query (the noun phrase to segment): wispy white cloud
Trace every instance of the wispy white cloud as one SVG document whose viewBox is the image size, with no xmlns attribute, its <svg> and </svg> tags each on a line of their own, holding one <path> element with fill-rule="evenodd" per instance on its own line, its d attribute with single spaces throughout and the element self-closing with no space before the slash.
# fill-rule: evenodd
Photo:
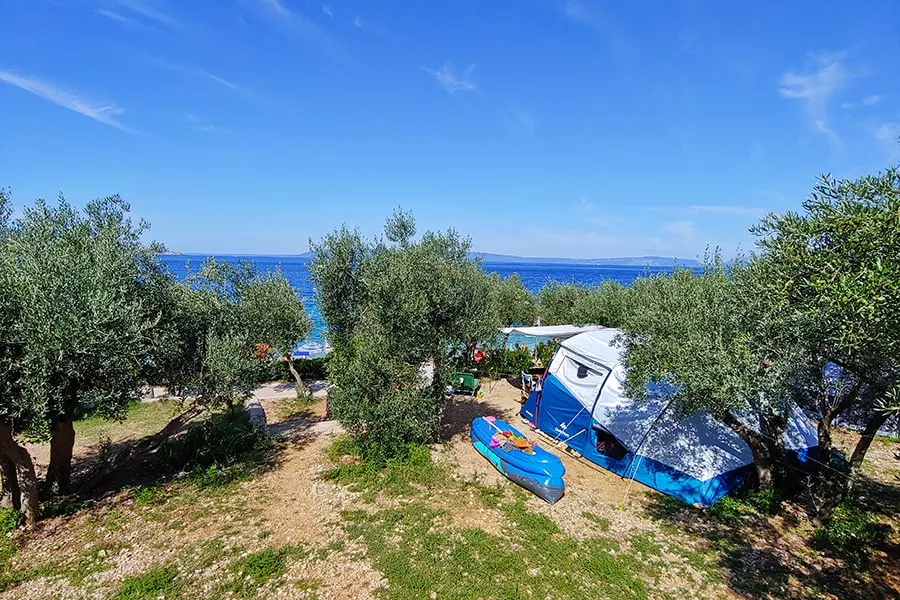
<svg viewBox="0 0 900 600">
<path fill-rule="evenodd" d="M 621 59 L 633 54 L 636 48 L 630 37 L 626 34 L 622 25 L 618 23 L 609 10 L 598 1 L 584 0 L 566 0 L 562 5 L 563 14 L 568 18 L 591 28 L 600 33 L 603 39 Z"/>
<path fill-rule="evenodd" d="M 667 233 L 673 234 L 679 238 L 682 243 L 693 242 L 695 238 L 695 231 L 696 223 L 693 221 L 674 221 L 663 224 L 663 230 Z"/>
<path fill-rule="evenodd" d="M 333 18 L 333 13 L 331 7 L 327 4 L 323 4 L 322 7 L 322 12 L 330 18 Z"/>
<path fill-rule="evenodd" d="M 873 94 L 864 97 L 860 102 L 865 106 L 873 106 L 880 103 L 884 98 L 884 96 L 877 94 Z"/>
<path fill-rule="evenodd" d="M 131 18 L 127 17 L 116 11 L 103 8 L 98 8 L 94 10 L 98 14 L 111 20 L 116 21 L 122 24 L 133 26 L 141 24 Z"/>
<path fill-rule="evenodd" d="M 191 113 L 185 113 L 183 121 L 199 132 L 215 134 L 230 134 L 229 130 L 207 123 Z"/>
<path fill-rule="evenodd" d="M 363 21 L 359 15 L 357 15 L 354 21 L 354 26 L 361 30 L 365 30 L 366 29 L 365 25 Z"/>
<path fill-rule="evenodd" d="M 870 107 L 881 103 L 886 97 L 886 96 L 878 94 L 871 94 L 862 98 L 857 102 L 846 102 L 841 105 L 843 109 L 852 109 L 860 107 Z"/>
<path fill-rule="evenodd" d="M 124 113 L 123 109 L 114 104 L 98 103 L 81 96 L 76 93 L 64 89 L 51 82 L 24 76 L 8 71 L 0 70 L 0 81 L 27 91 L 43 99 L 102 123 L 133 134 L 134 130 L 117 121 L 117 117 Z"/>
<path fill-rule="evenodd" d="M 439 85 L 440 85 L 447 91 L 451 93 L 460 91 L 467 92 L 472 92 L 478 89 L 477 85 L 472 77 L 472 73 L 475 68 L 474 64 L 470 65 L 459 74 L 452 66 L 448 64 L 437 70 L 427 69 L 424 70 L 432 75 Z"/>
<path fill-rule="evenodd" d="M 283 31 L 289 36 L 297 38 L 321 53 L 336 57 L 343 54 L 341 47 L 325 30 L 304 15 L 290 8 L 281 0 L 243 0 L 257 15 Z"/>
<path fill-rule="evenodd" d="M 529 111 L 515 105 L 510 108 L 498 111 L 498 118 L 502 125 L 511 133 L 516 136 L 523 138 L 529 138 L 534 135 L 536 125 L 534 115 Z"/>
<path fill-rule="evenodd" d="M 594 204 L 586 196 L 582 196 L 579 203 L 580 207 L 583 211 L 588 212 L 594 208 Z"/>
<path fill-rule="evenodd" d="M 214 74 L 204 69 L 198 67 L 191 71 L 225 87 L 232 90 L 243 93 L 249 93 L 251 91 L 231 81 Z"/>
<path fill-rule="evenodd" d="M 181 22 L 162 9 L 158 7 L 159 3 L 152 0 L 111 0 L 112 4 L 116 5 L 121 8 L 141 16 L 145 19 L 153 21 L 158 24 L 170 29 L 182 32 L 185 28 Z M 114 18 L 107 14 L 101 13 L 110 18 Z M 115 19 L 124 22 L 126 22 L 121 19 Z"/>
<path fill-rule="evenodd" d="M 691 205 L 687 207 L 688 211 L 694 213 L 700 213 L 724 215 L 757 215 L 765 213 L 765 209 L 757 207 L 747 207 L 728 205 Z"/>
<path fill-rule="evenodd" d="M 900 122 L 885 122 L 878 125 L 873 132 L 874 138 L 884 145 L 889 157 L 893 160 L 900 157 Z"/>
<path fill-rule="evenodd" d="M 813 131 L 826 137 L 832 145 L 840 146 L 840 139 L 829 123 L 829 103 L 832 97 L 845 86 L 851 77 L 841 60 L 839 55 L 822 53 L 813 56 L 814 68 L 801 73 L 790 70 L 781 76 L 779 93 L 785 98 L 796 100 L 802 103 Z"/>
</svg>

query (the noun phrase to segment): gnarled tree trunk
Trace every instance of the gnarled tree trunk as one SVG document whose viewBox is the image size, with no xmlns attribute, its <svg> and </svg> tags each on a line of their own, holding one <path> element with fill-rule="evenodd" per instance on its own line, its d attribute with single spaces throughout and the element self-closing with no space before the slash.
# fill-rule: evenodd
<svg viewBox="0 0 900 600">
<path fill-rule="evenodd" d="M 48 495 L 64 495 L 69 493 L 71 485 L 71 468 L 75 438 L 75 432 L 71 415 L 64 415 L 54 420 L 52 426 L 50 448 L 50 459 L 45 481 L 45 490 Z"/>
<path fill-rule="evenodd" d="M 867 452 L 870 447 L 874 437 L 890 416 L 890 413 L 886 411 L 878 411 L 869 419 L 863 432 L 855 447 L 850 459 L 851 473 L 852 477 L 856 477 L 860 470 L 864 459 Z"/>
<path fill-rule="evenodd" d="M 309 395 L 309 391 L 295 367 L 292 359 L 288 357 L 287 362 L 288 368 L 295 381 L 295 387 L 297 396 L 303 398 Z"/>
<path fill-rule="evenodd" d="M 4 452 L 0 451 L 0 486 L 0 508 L 9 508 L 17 510 L 21 509 L 21 498 L 15 464 L 8 458 Z"/>
<path fill-rule="evenodd" d="M 726 413 L 722 418 L 722 422 L 733 430 L 745 441 L 750 449 L 753 456 L 758 485 L 762 488 L 767 488 L 772 486 L 773 479 L 772 470 L 772 458 L 769 449 L 762 436 L 745 425 L 730 413 Z"/>
<path fill-rule="evenodd" d="M 876 412 L 868 421 L 855 447 L 850 459 L 850 475 L 841 485 L 833 485 L 822 505 L 817 512 L 816 521 L 819 525 L 827 523 L 836 507 L 850 494 L 861 469 L 864 458 L 876 434 L 890 416 L 888 412 Z"/>
<path fill-rule="evenodd" d="M 27 524 L 32 524 L 38 521 L 40 517 L 40 509 L 38 493 L 38 484 L 33 461 L 27 450 L 15 441 L 11 429 L 7 423 L 0 421 L 0 451 L 14 464 L 21 497 L 21 507 Z"/>
<path fill-rule="evenodd" d="M 831 406 L 824 406 L 823 415 L 819 421 L 817 430 L 820 449 L 827 453 L 831 447 L 831 427 L 834 419 L 850 407 L 857 399 L 862 383 L 862 378 L 856 378 L 849 390 L 845 393 L 837 403 Z"/>
</svg>

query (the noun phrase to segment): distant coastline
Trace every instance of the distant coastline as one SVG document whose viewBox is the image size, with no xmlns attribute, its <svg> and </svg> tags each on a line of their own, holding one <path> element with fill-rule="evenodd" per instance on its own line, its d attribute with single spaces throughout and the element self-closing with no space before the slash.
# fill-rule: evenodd
<svg viewBox="0 0 900 600">
<path fill-rule="evenodd" d="M 480 252 L 470 252 L 469 256 L 490 264 L 566 265 L 617 266 L 640 267 L 676 267 L 696 268 L 701 266 L 700 262 L 694 259 L 658 256 L 614 257 L 585 259 L 577 258 L 545 257 L 528 257 Z M 311 259 L 313 255 L 309 251 L 294 255 L 236 254 L 220 254 L 186 253 L 169 251 L 161 254 L 179 256 L 212 256 L 259 257 Z"/>
</svg>

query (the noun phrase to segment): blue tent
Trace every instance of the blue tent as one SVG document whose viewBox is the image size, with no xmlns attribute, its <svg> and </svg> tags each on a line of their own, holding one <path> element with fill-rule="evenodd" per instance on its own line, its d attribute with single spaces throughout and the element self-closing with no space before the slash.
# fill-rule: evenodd
<svg viewBox="0 0 900 600">
<path fill-rule="evenodd" d="M 735 432 L 706 413 L 698 412 L 685 418 L 672 411 L 663 388 L 652 389 L 648 401 L 638 402 L 624 396 L 625 373 L 620 361 L 620 352 L 612 343 L 619 330 L 605 328 L 576 334 L 562 341 L 539 386 L 531 394 L 520 411 L 521 416 L 535 428 L 581 454 L 584 458 L 625 478 L 632 478 L 650 487 L 694 505 L 710 506 L 739 484 L 752 469 L 752 454 L 748 446 Z M 803 462 L 810 448 L 818 445 L 815 427 L 800 409 L 795 406 L 784 435 L 784 445 Z M 751 428 L 759 428 L 748 416 L 735 415 Z"/>
</svg>

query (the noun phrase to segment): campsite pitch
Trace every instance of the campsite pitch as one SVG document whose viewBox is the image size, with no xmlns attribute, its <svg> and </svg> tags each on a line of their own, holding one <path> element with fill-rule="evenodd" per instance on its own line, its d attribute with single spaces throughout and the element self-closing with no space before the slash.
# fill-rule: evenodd
<svg viewBox="0 0 900 600">
<path fill-rule="evenodd" d="M 271 429 L 279 438 L 268 459 L 228 479 L 215 472 L 112 488 L 101 497 L 63 507 L 27 538 L 14 532 L 0 572 L 0 599 L 139 598 L 459 599 L 706 598 L 887 598 L 900 594 L 900 582 L 885 551 L 875 552 L 863 566 L 813 550 L 810 527 L 796 513 L 770 517 L 750 505 L 730 503 L 717 511 L 704 512 L 670 501 L 657 493 L 556 450 L 566 467 L 566 496 L 553 506 L 523 491 L 501 475 L 471 445 L 467 426 L 476 416 L 495 415 L 517 425 L 518 390 L 504 380 L 483 383 L 484 397 L 459 396 L 447 408 L 444 433 L 450 441 L 414 452 L 409 458 L 375 470 L 361 461 L 336 424 L 325 420 L 323 401 L 308 403 L 285 398 L 263 400 Z M 896 444 L 879 443 L 865 471 L 887 502 L 880 518 L 894 524 L 894 544 L 897 533 L 894 472 Z M 120 441 L 146 434 L 135 424 L 157 422 L 146 412 L 101 436 Z M 100 447 L 78 446 L 78 459 L 88 466 Z"/>
</svg>

